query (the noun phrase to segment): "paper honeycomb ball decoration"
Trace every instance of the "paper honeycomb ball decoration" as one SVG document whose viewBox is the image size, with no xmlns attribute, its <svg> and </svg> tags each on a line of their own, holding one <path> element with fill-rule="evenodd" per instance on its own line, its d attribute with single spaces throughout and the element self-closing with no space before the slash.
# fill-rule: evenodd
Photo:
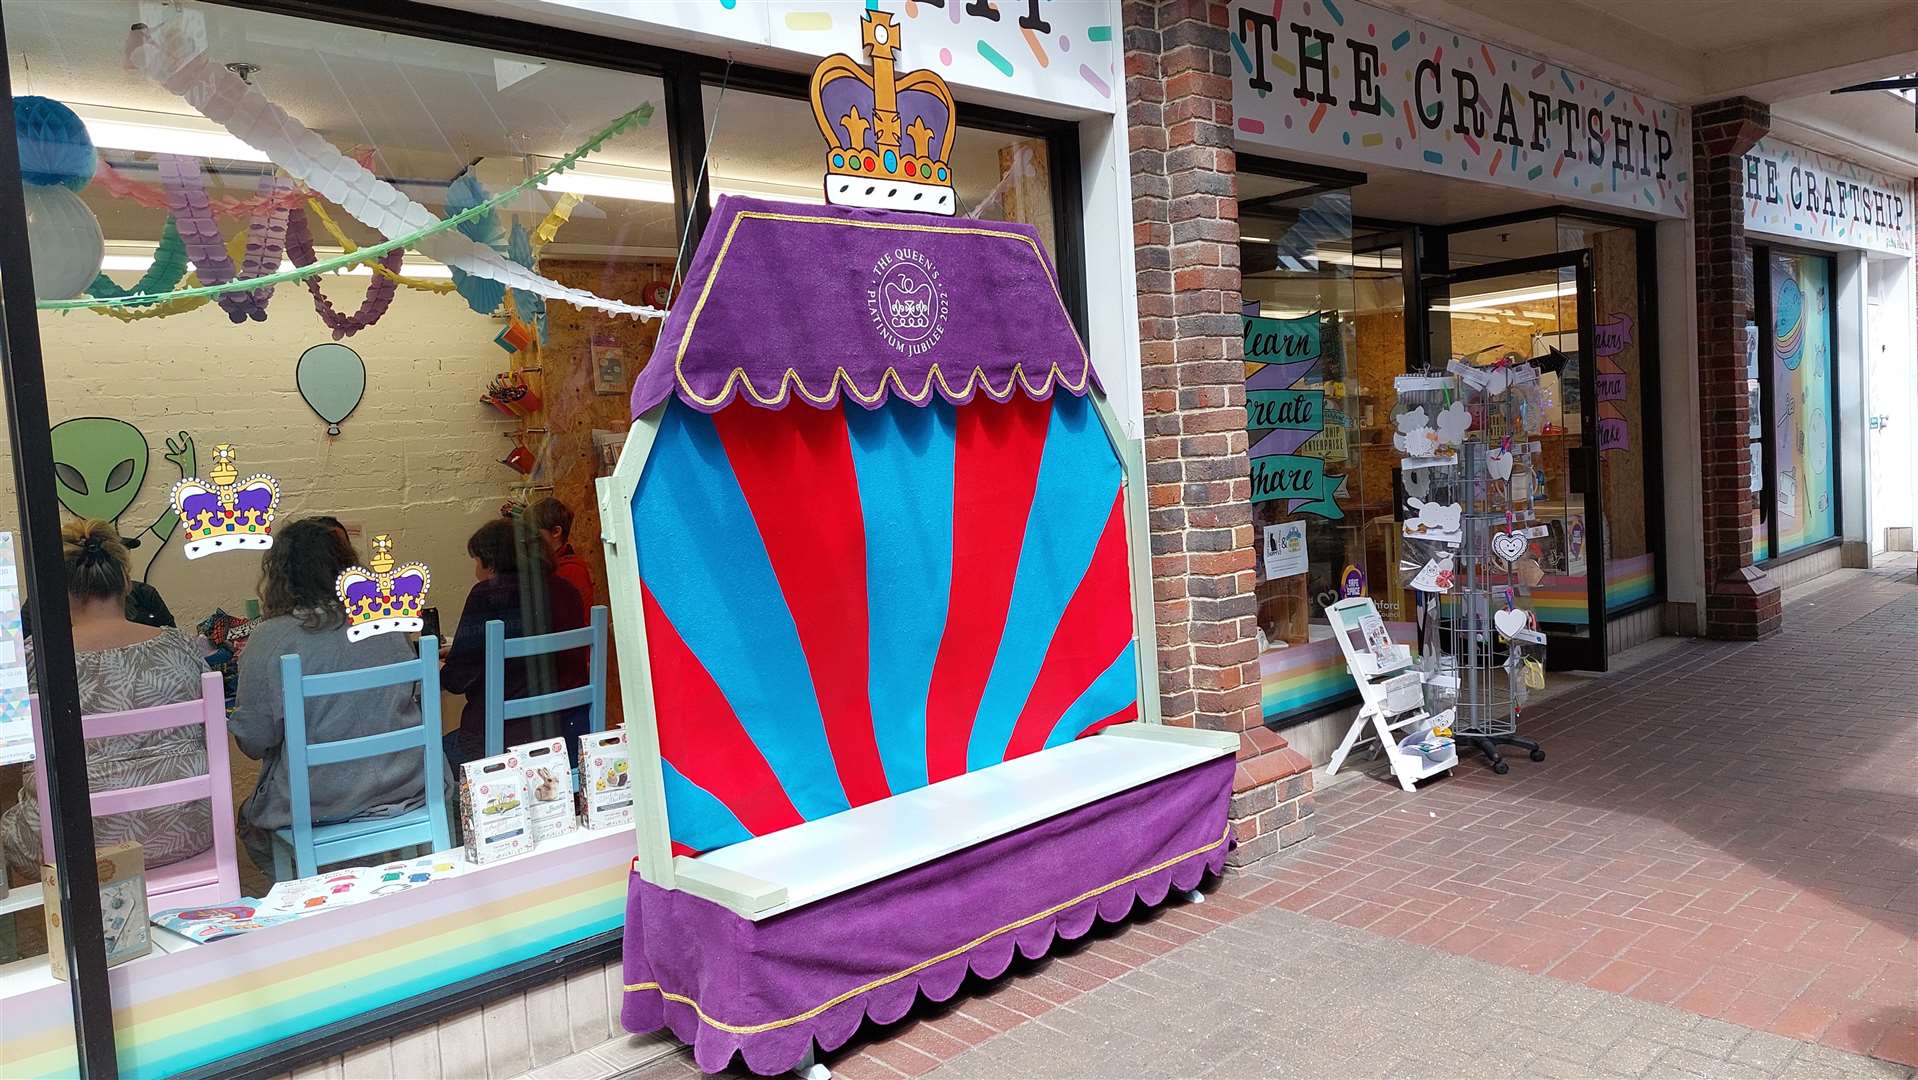
<svg viewBox="0 0 1918 1080">
<path fill-rule="evenodd" d="M 64 300 L 84 295 L 101 271 L 105 253 L 103 235 L 97 218 L 76 193 L 65 186 L 27 186 L 23 190 L 35 295 L 38 300 Z"/>
<path fill-rule="evenodd" d="M 12 101 L 23 182 L 31 186 L 58 186 L 77 191 L 87 186 L 95 174 L 97 155 L 83 121 L 65 103 L 39 96 L 19 96 Z"/>
</svg>

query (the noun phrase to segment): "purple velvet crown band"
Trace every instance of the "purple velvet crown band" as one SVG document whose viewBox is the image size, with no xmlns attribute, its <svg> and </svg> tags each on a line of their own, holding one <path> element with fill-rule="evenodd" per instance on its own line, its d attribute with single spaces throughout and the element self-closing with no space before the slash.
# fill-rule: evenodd
<svg viewBox="0 0 1918 1080">
<path fill-rule="evenodd" d="M 820 408 L 836 407 L 842 394 L 871 409 L 896 395 L 923 406 L 936 394 L 957 405 L 982 394 L 1002 402 L 1018 391 L 1042 399 L 1058 389 L 1082 396 L 1096 379 L 1060 298 L 1052 266 L 1032 226 L 722 196 L 650 361 L 635 382 L 631 403 L 635 418 L 674 395 L 695 409 L 713 413 L 736 398 L 777 409 L 796 399 Z"/>
</svg>

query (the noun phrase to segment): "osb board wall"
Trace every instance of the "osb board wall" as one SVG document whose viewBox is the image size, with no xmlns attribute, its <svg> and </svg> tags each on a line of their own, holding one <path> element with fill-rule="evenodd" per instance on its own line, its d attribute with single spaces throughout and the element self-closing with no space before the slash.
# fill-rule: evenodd
<svg viewBox="0 0 1918 1080">
<path fill-rule="evenodd" d="M 624 433 L 630 422 L 629 397 L 633 381 L 650 356 L 659 330 L 659 320 L 634 320 L 554 302 L 548 304 L 549 332 L 545 345 L 515 355 L 515 367 L 540 367 L 526 377 L 542 398 L 543 414 L 526 422 L 528 428 L 545 427 L 543 450 L 540 432 L 528 432 L 528 445 L 540 454 L 545 466 L 535 479 L 551 488 L 528 492 L 528 503 L 550 494 L 572 509 L 575 516 L 570 538 L 577 553 L 593 568 L 595 596 L 588 603 L 610 604 L 595 482 L 601 472 L 592 434 L 596 430 Z M 570 260 L 541 259 L 540 271 L 561 283 L 632 303 L 645 303 L 648 286 L 670 275 L 670 262 Z M 599 393 L 595 385 L 593 339 L 612 340 L 624 360 L 625 371 L 617 393 Z M 609 657 L 607 700 L 609 726 L 619 724 L 622 715 L 617 669 Z"/>
<path fill-rule="evenodd" d="M 1641 343 L 1648 328 L 1639 326 L 1639 289 L 1636 234 L 1630 229 L 1615 229 L 1593 234 L 1595 314 L 1598 325 L 1614 324 L 1622 317 L 1630 319 L 1630 333 L 1623 338 L 1624 347 L 1614 355 L 1597 359 L 1598 373 L 1622 373 L 1626 379 L 1623 399 L 1597 402 L 1601 418 L 1623 419 L 1628 433 L 1626 445 L 1602 452 L 1600 460 L 1605 512 L 1605 539 L 1611 560 L 1631 558 L 1647 552 L 1644 470 L 1644 429 L 1642 407 Z"/>
</svg>

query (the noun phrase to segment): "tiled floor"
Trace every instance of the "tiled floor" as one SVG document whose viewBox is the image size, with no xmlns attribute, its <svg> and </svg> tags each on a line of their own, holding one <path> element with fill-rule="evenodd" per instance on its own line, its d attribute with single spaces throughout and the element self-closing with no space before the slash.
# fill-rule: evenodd
<svg viewBox="0 0 1918 1080">
<path fill-rule="evenodd" d="M 894 1026 L 868 1031 L 829 1062 L 842 1080 L 924 1074 L 948 1062 L 951 1076 L 1177 1075 L 1363 1077 L 1392 1075 L 1903 1076 L 1918 1058 L 1918 596 L 1909 559 L 1889 570 L 1842 572 L 1795 590 L 1784 633 L 1762 643 L 1658 642 L 1635 669 L 1554 694 L 1522 721 L 1550 752 L 1544 764 L 1517 758 L 1504 778 L 1471 761 L 1410 797 L 1378 779 L 1342 777 L 1318 798 L 1318 838 L 1294 855 L 1233 874 L 1201 905 L 1174 904 L 1089 938 Z M 654 1059 L 628 1076 L 690 1078 L 695 1072 L 682 1051 Z M 1518 1033 L 1509 1040 L 1461 1041 L 1460 1030 Z M 1191 1019 L 1177 1030 L 1150 1022 L 1168 1011 Z M 1374 1046 L 1373 1030 L 1394 1032 L 1390 1045 Z"/>
<path fill-rule="evenodd" d="M 1346 783 L 1320 795 L 1318 838 L 1298 856 L 1227 885 L 1234 891 L 1267 876 L 1246 898 L 1449 951 L 1833 1047 L 1918 1065 L 1918 655 L 1918 595 L 1908 562 L 1898 570 L 1841 573 L 1813 584 L 1791 604 L 1785 633 L 1756 644 L 1688 642 L 1637 673 L 1554 699 L 1524 724 L 1549 750 L 1543 765 L 1517 759 L 1506 778 L 1469 764 L 1410 799 L 1376 782 Z"/>
</svg>

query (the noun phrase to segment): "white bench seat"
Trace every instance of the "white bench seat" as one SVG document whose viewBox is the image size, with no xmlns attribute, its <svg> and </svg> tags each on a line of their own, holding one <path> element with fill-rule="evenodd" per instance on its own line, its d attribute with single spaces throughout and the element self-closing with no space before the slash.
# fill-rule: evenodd
<svg viewBox="0 0 1918 1080">
<path fill-rule="evenodd" d="M 675 887 L 720 903 L 754 921 L 785 912 L 930 861 L 1236 751 L 1240 738 L 1232 733 L 1133 723 L 842 812 L 692 857 L 674 859 Z"/>
</svg>

